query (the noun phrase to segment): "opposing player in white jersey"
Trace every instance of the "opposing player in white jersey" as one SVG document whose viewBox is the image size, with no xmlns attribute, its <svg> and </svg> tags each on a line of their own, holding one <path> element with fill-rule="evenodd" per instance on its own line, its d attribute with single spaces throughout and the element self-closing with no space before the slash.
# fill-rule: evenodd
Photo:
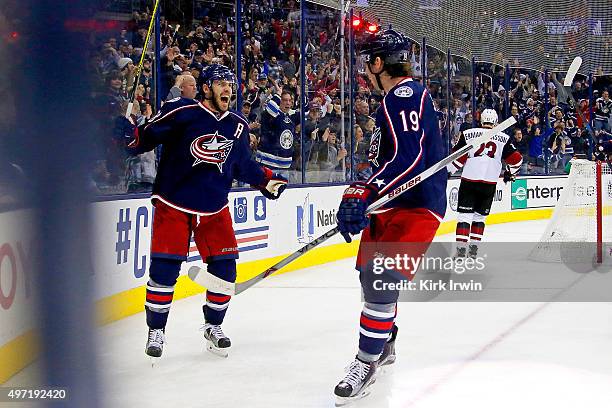
<svg viewBox="0 0 612 408">
<path fill-rule="evenodd" d="M 515 174 L 520 170 L 523 158 L 511 141 L 507 134 L 500 132 L 487 142 L 451 163 L 448 167 L 449 171 L 454 172 L 463 167 L 458 197 L 458 215 L 456 232 L 457 250 L 457 257 L 465 257 L 469 242 L 469 256 L 477 257 L 478 243 L 482 238 L 485 226 L 485 220 L 490 211 L 496 189 L 496 185 L 502 168 L 502 159 L 506 164 L 503 179 L 506 183 L 515 179 Z M 481 115 L 482 128 L 465 130 L 453 150 L 457 150 L 466 145 L 467 141 L 481 136 L 486 129 L 493 128 L 498 122 L 498 115 L 494 109 L 485 109 Z"/>
</svg>

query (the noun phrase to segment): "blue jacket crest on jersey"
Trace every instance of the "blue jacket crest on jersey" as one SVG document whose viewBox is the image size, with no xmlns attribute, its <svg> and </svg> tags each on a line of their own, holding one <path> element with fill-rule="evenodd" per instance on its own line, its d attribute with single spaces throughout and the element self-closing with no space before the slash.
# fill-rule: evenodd
<svg viewBox="0 0 612 408">
<path fill-rule="evenodd" d="M 274 95 L 268 102 L 262 112 L 261 119 L 261 138 L 256 155 L 257 161 L 269 167 L 279 169 L 287 169 L 291 166 L 292 162 L 295 145 L 295 125 L 290 116 L 280 110 L 280 96 Z"/>
<path fill-rule="evenodd" d="M 179 98 L 167 102 L 156 116 L 148 123 L 138 128 L 137 137 L 130 145 L 128 149 L 131 154 L 140 154 L 161 145 L 161 156 L 153 190 L 152 199 L 162 201 L 183 211 L 199 214 L 208 214 L 218 212 L 228 204 L 228 195 L 234 179 L 253 185 L 261 185 L 264 180 L 264 172 L 261 166 L 252 159 L 249 144 L 249 129 L 247 121 L 238 113 L 229 111 L 218 116 L 203 105 L 193 99 Z"/>
<path fill-rule="evenodd" d="M 191 145 L 191 153 L 195 159 L 193 166 L 195 166 L 201 163 L 211 163 L 217 165 L 219 172 L 223 172 L 222 166 L 226 161 L 232 148 L 234 141 L 221 136 L 217 132 L 214 134 L 203 135 L 195 138 Z"/>
</svg>

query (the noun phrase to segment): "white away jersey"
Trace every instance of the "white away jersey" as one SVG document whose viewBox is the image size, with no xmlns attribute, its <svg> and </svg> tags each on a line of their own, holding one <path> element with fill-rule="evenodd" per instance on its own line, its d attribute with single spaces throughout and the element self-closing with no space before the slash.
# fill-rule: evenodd
<svg viewBox="0 0 612 408">
<path fill-rule="evenodd" d="M 457 170 L 463 166 L 462 179 L 493 184 L 496 184 L 501 172 L 502 166 L 502 160 L 504 160 L 511 166 L 513 170 L 518 171 L 522 162 L 522 157 L 515 147 L 510 141 L 510 136 L 502 132 L 493 136 L 489 141 L 471 149 L 468 153 L 452 163 Z M 466 145 L 471 140 L 479 137 L 488 129 L 480 128 L 475 128 L 464 131 L 458 143 L 454 148 L 455 151 Z"/>
</svg>

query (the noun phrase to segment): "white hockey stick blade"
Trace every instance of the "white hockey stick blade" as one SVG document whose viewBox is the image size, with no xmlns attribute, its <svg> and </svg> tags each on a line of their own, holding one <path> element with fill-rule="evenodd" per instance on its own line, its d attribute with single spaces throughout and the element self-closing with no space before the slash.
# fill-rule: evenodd
<svg viewBox="0 0 612 408">
<path fill-rule="evenodd" d="M 567 72 L 563 85 L 567 87 L 572 85 L 574 79 L 582 63 L 582 59 L 580 56 L 576 56 L 578 57 L 575 57 L 570 66 Z"/>
<path fill-rule="evenodd" d="M 232 296 L 241 293 L 266 278 L 304 254 L 332 237 L 340 231 L 335 227 L 269 268 L 245 282 L 233 283 L 223 280 L 196 266 L 190 268 L 188 274 L 190 279 L 212 291 Z M 367 210 L 368 214 L 389 202 L 405 191 L 414 187 L 446 167 L 446 165 L 464 155 L 472 148 L 490 140 L 495 135 L 502 132 L 516 123 L 515 117 L 510 117 L 495 127 L 486 131 L 479 137 L 472 140 L 465 146 L 441 160 L 410 180 L 388 193 L 369 206 Z"/>
<path fill-rule="evenodd" d="M 222 279 L 197 266 L 192 266 L 188 272 L 188 277 L 194 282 L 204 287 L 213 292 L 220 293 L 231 296 L 235 294 L 236 284 Z"/>
</svg>

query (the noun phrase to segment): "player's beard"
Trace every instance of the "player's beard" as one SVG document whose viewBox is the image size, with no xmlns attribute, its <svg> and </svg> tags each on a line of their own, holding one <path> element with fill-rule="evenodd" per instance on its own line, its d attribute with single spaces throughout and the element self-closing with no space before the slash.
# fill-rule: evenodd
<svg viewBox="0 0 612 408">
<path fill-rule="evenodd" d="M 214 91 L 212 91 L 212 103 L 216 111 L 221 112 L 221 113 L 225 112 L 229 109 L 229 105 L 231 101 L 231 95 L 224 95 L 218 94 Z"/>
</svg>

